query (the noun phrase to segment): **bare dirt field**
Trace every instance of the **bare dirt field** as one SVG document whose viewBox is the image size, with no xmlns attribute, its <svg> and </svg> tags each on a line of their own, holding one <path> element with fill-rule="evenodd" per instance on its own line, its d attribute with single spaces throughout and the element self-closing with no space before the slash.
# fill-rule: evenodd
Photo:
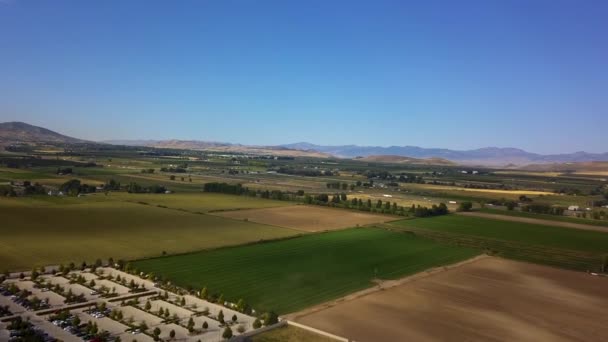
<svg viewBox="0 0 608 342">
<path fill-rule="evenodd" d="M 436 341 L 440 340 L 495 341 L 605 341 L 608 334 L 608 327 L 602 317 L 608 317 L 608 278 L 597 277 L 582 273 L 488 257 L 424 277 L 419 277 L 402 285 L 351 300 L 346 300 L 326 309 L 296 318 L 297 322 L 358 341 Z"/>
<path fill-rule="evenodd" d="M 340 229 L 363 225 L 388 222 L 399 218 L 386 215 L 373 214 L 340 209 L 326 208 L 318 206 L 294 205 L 295 206 L 272 208 L 219 212 L 215 214 L 225 217 L 246 220 L 254 222 L 311 232 Z"/>
<path fill-rule="evenodd" d="M 558 221 L 524 217 L 512 216 L 496 214 L 473 212 L 462 212 L 458 215 L 478 217 L 492 219 L 525 223 L 536 224 L 560 227 L 604 232 L 608 232 L 608 227 L 596 226 L 592 225 L 575 223 L 571 222 L 562 222 Z"/>
</svg>

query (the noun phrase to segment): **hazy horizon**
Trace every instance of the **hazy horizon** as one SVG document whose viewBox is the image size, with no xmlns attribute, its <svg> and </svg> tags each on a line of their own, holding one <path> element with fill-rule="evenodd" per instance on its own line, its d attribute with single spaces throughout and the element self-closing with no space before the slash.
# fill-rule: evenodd
<svg viewBox="0 0 608 342">
<path fill-rule="evenodd" d="M 462 2 L 433 1 L 407 4 L 397 1 L 364 2 L 334 1 L 291 2 L 279 1 L 250 2 L 240 1 L 126 2 L 114 1 L 94 2 L 13 0 L 0 2 L 0 75 L 0 122 L 21 121 L 71 136 L 96 141 L 109 140 L 172 139 L 214 141 L 253 145 L 273 145 L 306 142 L 322 145 L 407 146 L 466 150 L 492 146 L 517 148 L 536 153 L 606 152 L 605 131 L 608 126 L 608 66 L 608 3 L 602 1 Z"/>
</svg>

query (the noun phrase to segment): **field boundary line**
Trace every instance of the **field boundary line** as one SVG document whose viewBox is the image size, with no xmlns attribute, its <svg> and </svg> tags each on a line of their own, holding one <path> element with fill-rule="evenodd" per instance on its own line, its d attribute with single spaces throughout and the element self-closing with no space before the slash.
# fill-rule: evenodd
<svg viewBox="0 0 608 342">
<path fill-rule="evenodd" d="M 382 291 L 432 276 L 438 273 L 447 271 L 488 258 L 492 257 L 485 254 L 481 254 L 460 262 L 453 264 L 431 268 L 399 279 L 379 281 L 376 285 L 327 302 L 319 304 L 309 308 L 282 316 L 283 319 L 294 321 L 300 318 L 332 307 L 342 303 L 350 301 L 370 295 L 374 293 Z"/>
<path fill-rule="evenodd" d="M 321 330 L 299 323 L 285 319 L 271 325 L 267 326 L 247 332 L 237 336 L 240 338 L 251 337 L 273 330 L 287 326 L 292 326 L 320 335 L 342 342 L 355 342 L 347 338 L 343 337 Z"/>
<path fill-rule="evenodd" d="M 461 212 L 456 214 L 458 215 L 470 217 L 475 217 L 505 221 L 533 224 L 554 227 L 568 228 L 593 231 L 608 232 L 608 227 L 591 225 L 580 223 L 556 221 L 546 219 L 515 216 L 478 212 Z"/>
</svg>

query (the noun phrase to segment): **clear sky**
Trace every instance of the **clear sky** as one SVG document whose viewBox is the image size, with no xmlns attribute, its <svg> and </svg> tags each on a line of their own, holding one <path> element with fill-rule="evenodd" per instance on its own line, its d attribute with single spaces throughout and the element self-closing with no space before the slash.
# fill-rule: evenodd
<svg viewBox="0 0 608 342">
<path fill-rule="evenodd" d="M 488 146 L 517 147 L 540 153 L 608 151 L 608 0 L 542 0 L 450 1 L 276 0 L 118 1 L 0 0 L 0 121 L 23 121 L 87 139 L 199 139 L 251 144 L 275 144 L 305 141 L 322 144 L 411 145 L 464 149 Z"/>
</svg>

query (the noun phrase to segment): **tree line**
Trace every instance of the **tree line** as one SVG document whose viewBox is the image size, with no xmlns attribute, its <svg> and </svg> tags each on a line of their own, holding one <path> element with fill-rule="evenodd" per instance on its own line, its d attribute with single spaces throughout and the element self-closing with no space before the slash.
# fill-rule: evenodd
<svg viewBox="0 0 608 342">
<path fill-rule="evenodd" d="M 311 194 L 307 194 L 302 190 L 295 192 L 276 190 L 251 190 L 239 184 L 232 184 L 216 182 L 204 184 L 203 188 L 205 192 L 221 193 L 237 195 L 241 195 L 278 200 L 293 201 L 314 205 L 334 207 L 378 213 L 406 216 L 425 217 L 443 215 L 450 213 L 445 202 L 430 207 L 413 205 L 410 207 L 405 207 L 400 205 L 396 202 L 376 200 L 374 204 L 371 199 L 349 198 L 345 192 L 330 194 L 325 193 Z"/>
</svg>

